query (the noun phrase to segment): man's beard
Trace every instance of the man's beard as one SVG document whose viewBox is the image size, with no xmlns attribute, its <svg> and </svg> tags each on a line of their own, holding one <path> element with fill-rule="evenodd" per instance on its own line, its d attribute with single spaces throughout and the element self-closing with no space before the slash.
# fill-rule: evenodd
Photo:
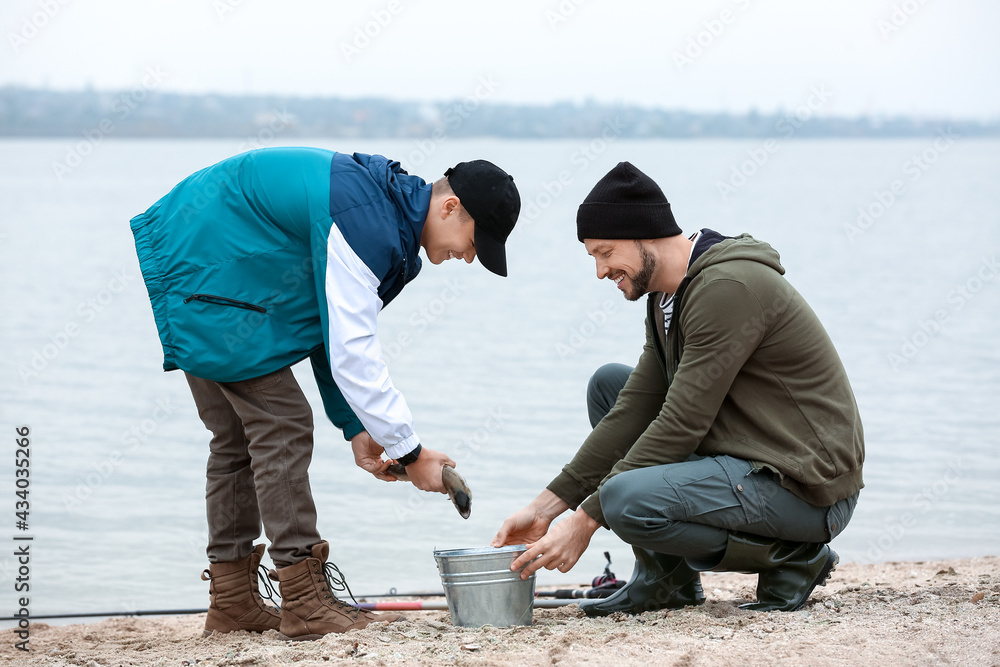
<svg viewBox="0 0 1000 667">
<path fill-rule="evenodd" d="M 642 261 L 642 266 L 635 276 L 630 278 L 629 282 L 630 286 L 629 291 L 625 292 L 625 297 L 631 301 L 636 301 L 647 293 L 649 289 L 649 285 L 656 268 L 656 261 L 654 256 L 640 242 L 636 241 L 636 245 L 639 250 Z"/>
</svg>

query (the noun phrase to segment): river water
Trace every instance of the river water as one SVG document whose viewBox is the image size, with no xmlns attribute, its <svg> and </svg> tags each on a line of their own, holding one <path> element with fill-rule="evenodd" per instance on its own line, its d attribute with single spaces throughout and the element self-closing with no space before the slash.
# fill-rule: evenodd
<svg viewBox="0 0 1000 667">
<path fill-rule="evenodd" d="M 430 181 L 461 159 L 490 158 L 515 176 L 524 202 L 521 220 L 508 245 L 510 278 L 501 280 L 474 264 L 429 265 L 380 318 L 379 333 L 394 381 L 408 399 L 424 443 L 452 454 L 475 493 L 472 517 L 464 522 L 444 498 L 421 494 L 408 485 L 381 483 L 354 466 L 348 445 L 333 426 L 319 418 L 311 477 L 323 534 L 355 593 L 439 588 L 432 550 L 487 545 L 507 515 L 532 499 L 570 458 L 589 430 L 584 403 L 586 379 L 605 362 L 635 363 L 643 341 L 643 305 L 625 302 L 611 282 L 595 280 L 593 263 L 575 238 L 575 210 L 595 182 L 620 160 L 630 160 L 661 183 L 684 230 L 709 227 L 730 235 L 746 231 L 776 247 L 790 279 L 826 324 L 849 372 L 865 424 L 867 451 L 864 491 L 852 524 L 833 544 L 845 560 L 870 561 L 974 556 L 1000 553 L 997 446 L 1000 442 L 1000 282 L 998 278 L 1000 142 L 961 139 L 781 141 L 760 165 L 762 141 L 517 141 L 295 140 L 287 144 L 387 154 Z M 8 443 L 4 478 L 9 537 L 31 535 L 30 592 L 32 614 L 205 607 L 208 587 L 197 575 L 205 567 L 204 470 L 208 442 L 181 374 L 161 372 L 158 340 L 127 223 L 187 174 L 241 150 L 239 141 L 105 140 L 76 161 L 72 140 L 0 141 L 0 259 L 4 270 L 0 418 Z M 568 574 L 541 572 L 539 584 L 581 583 L 601 573 L 607 549 L 621 578 L 631 572 L 631 552 L 611 532 L 601 530 L 582 561 Z M 31 426 L 30 527 L 15 529 L 14 428 Z M 10 548 L 0 549 L 0 607 L 13 610 L 18 565 Z M 321 404 L 308 365 L 295 369 L 316 410 Z"/>
</svg>

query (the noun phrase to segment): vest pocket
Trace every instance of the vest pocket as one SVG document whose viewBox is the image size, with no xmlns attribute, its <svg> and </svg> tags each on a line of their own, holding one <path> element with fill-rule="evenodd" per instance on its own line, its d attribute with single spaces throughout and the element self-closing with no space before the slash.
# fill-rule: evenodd
<svg viewBox="0 0 1000 667">
<path fill-rule="evenodd" d="M 266 308 L 256 304 L 215 295 L 195 293 L 183 299 L 183 303 L 187 304 L 191 301 L 199 301 L 208 303 L 245 309 L 263 313 L 267 312 Z"/>
</svg>

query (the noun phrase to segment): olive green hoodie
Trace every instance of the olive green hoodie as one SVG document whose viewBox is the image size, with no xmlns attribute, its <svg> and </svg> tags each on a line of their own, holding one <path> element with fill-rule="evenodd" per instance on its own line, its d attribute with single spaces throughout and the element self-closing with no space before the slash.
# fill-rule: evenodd
<svg viewBox="0 0 1000 667">
<path fill-rule="evenodd" d="M 664 315 L 658 306 L 662 293 L 649 294 L 645 347 L 615 404 L 548 488 L 572 507 L 580 505 L 591 517 L 606 526 L 599 499 L 600 486 L 613 475 L 633 469 L 683 461 L 692 455 L 729 455 L 765 464 L 779 471 L 783 486 L 813 505 L 828 506 L 862 489 L 863 428 L 846 372 L 827 332 L 801 295 L 785 280 L 777 251 L 746 234 L 714 244 L 693 262 L 675 294 L 673 315 L 668 335 L 664 335 Z"/>
</svg>

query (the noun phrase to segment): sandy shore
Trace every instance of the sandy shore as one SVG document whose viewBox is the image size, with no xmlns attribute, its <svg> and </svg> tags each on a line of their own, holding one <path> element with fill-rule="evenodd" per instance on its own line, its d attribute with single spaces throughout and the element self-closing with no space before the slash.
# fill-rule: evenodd
<svg viewBox="0 0 1000 667">
<path fill-rule="evenodd" d="M 8 630 L 0 650 L 1 664 L 97 667 L 127 665 L 322 665 L 359 663 L 378 665 L 711 665 L 900 665 L 1000 665 L 1000 557 L 870 565 L 841 564 L 826 587 L 818 589 L 804 609 L 791 613 L 741 611 L 736 605 L 752 599 L 755 577 L 729 573 L 705 575 L 703 581 L 708 600 L 704 607 L 588 620 L 575 606 L 535 611 L 533 627 L 464 629 L 451 626 L 447 612 L 407 612 L 407 619 L 313 642 L 283 642 L 274 634 L 235 633 L 201 638 L 204 616 L 112 619 L 98 623 L 63 626 L 32 623 L 29 655 L 12 647 L 16 639 Z"/>
</svg>

